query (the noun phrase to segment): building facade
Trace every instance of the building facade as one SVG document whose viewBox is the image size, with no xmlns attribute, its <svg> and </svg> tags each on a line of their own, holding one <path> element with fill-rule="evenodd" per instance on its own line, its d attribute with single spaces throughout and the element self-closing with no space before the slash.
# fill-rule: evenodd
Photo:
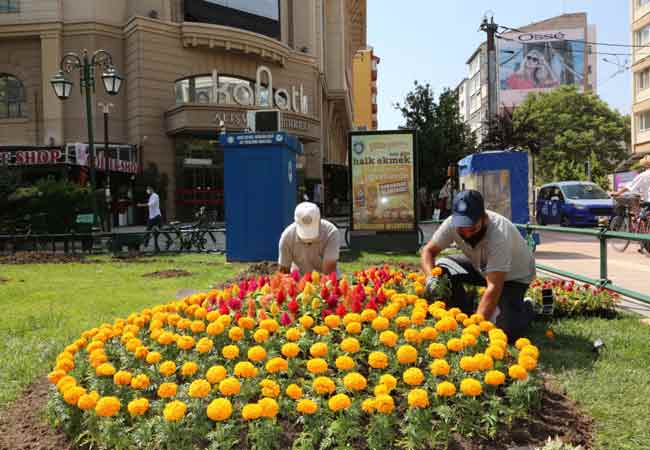
<svg viewBox="0 0 650 450">
<path fill-rule="evenodd" d="M 500 112 L 506 109 L 511 111 L 524 101 L 527 95 L 532 92 L 547 92 L 559 86 L 568 84 L 577 85 L 580 90 L 595 92 L 597 84 L 597 63 L 596 46 L 589 43 L 596 42 L 596 27 L 588 24 L 586 13 L 566 14 L 524 26 L 501 34 L 501 38 L 497 39 L 497 71 L 498 107 Z M 467 60 L 468 74 L 469 115 L 466 121 L 480 142 L 484 136 L 485 130 L 484 124 L 488 116 L 488 64 L 487 43 L 482 43 Z"/>
<path fill-rule="evenodd" d="M 633 48 L 632 66 L 633 80 L 632 96 L 633 100 L 632 115 L 632 150 L 635 155 L 650 153 L 650 23 L 650 0 L 630 0 L 632 43 L 637 47 Z"/>
<path fill-rule="evenodd" d="M 381 59 L 374 54 L 373 48 L 369 47 L 359 50 L 355 55 L 353 61 L 353 83 L 354 113 L 354 125 L 357 130 L 378 130 L 377 105 L 377 83 L 378 65 Z"/>
<path fill-rule="evenodd" d="M 466 78 L 460 82 L 456 88 L 455 92 L 458 99 L 458 106 L 460 119 L 464 122 L 468 122 L 469 116 L 469 99 L 470 101 L 469 92 L 469 80 Z"/>
<path fill-rule="evenodd" d="M 83 97 L 78 93 L 79 77 L 71 73 L 75 85 L 71 97 L 63 103 L 55 96 L 49 81 L 58 70 L 62 56 L 67 52 L 106 50 L 112 54 L 113 63 L 126 80 L 118 96 L 109 98 L 98 84 L 93 103 L 112 103 L 114 107 L 110 114 L 110 142 L 136 148 L 138 164 L 145 168 L 152 164 L 168 178 L 165 209 L 166 217 L 188 217 L 199 206 L 222 208 L 223 188 L 223 156 L 217 141 L 221 131 L 246 131 L 248 111 L 260 109 L 280 109 L 283 129 L 299 137 L 305 151 L 299 162 L 299 177 L 304 184 L 322 184 L 324 164 L 346 164 L 347 132 L 353 127 L 353 58 L 357 51 L 366 47 L 366 0 L 268 0 L 257 2 L 239 0 L 89 0 L 13 0 L 0 2 L 0 146 L 7 148 L 68 148 L 75 143 L 88 143 Z M 101 148 L 104 128 L 97 109 L 93 130 Z"/>
</svg>

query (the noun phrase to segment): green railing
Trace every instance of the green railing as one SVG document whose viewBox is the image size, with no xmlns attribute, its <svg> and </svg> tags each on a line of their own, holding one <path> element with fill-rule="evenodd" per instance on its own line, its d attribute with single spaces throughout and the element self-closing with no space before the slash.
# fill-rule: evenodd
<svg viewBox="0 0 650 450">
<path fill-rule="evenodd" d="M 585 229 L 551 226 L 546 226 L 527 224 L 515 224 L 519 229 L 524 230 L 527 234 L 527 241 L 534 248 L 533 232 L 538 231 L 553 232 L 577 235 L 591 236 L 598 240 L 600 245 L 600 275 L 599 279 L 592 278 L 546 265 L 537 263 L 536 266 L 539 270 L 604 288 L 630 298 L 641 301 L 646 303 L 650 303 L 650 296 L 614 284 L 608 277 L 608 248 L 607 241 L 613 239 L 618 239 L 641 242 L 642 241 L 650 242 L 650 235 L 622 232 L 618 232 L 610 231 L 603 227 L 595 229 Z M 419 224 L 440 224 L 442 221 L 424 221 Z"/>
</svg>

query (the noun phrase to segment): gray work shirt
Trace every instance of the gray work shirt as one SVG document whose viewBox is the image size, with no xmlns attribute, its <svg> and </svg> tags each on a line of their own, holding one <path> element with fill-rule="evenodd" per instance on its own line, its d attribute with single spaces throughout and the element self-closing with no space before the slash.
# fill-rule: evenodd
<svg viewBox="0 0 650 450">
<path fill-rule="evenodd" d="M 292 270 L 297 267 L 302 274 L 313 271 L 321 272 L 323 268 L 323 261 L 339 261 L 340 241 L 338 229 L 329 221 L 321 219 L 320 223 L 318 240 L 312 243 L 305 243 L 298 238 L 296 231 L 296 224 L 294 223 L 288 226 L 282 233 L 279 243 L 279 255 L 278 264 L 283 267 L 288 267 Z"/>
<path fill-rule="evenodd" d="M 536 273 L 534 256 L 517 228 L 511 221 L 499 214 L 488 210 L 488 227 L 485 236 L 477 246 L 473 248 L 463 240 L 452 224 L 452 217 L 447 218 L 436 231 L 430 241 L 439 248 L 444 249 L 450 247 L 453 241 L 458 247 L 471 261 L 473 266 L 483 277 L 490 272 L 506 272 L 505 281 L 513 281 L 528 284 L 532 281 Z"/>
</svg>

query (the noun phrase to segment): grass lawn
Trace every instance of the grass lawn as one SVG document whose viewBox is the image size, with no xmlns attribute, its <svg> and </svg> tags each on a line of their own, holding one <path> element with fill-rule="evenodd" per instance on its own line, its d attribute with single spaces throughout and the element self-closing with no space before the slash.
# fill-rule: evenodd
<svg viewBox="0 0 650 450">
<path fill-rule="evenodd" d="M 84 330 L 174 298 L 179 288 L 207 289 L 211 284 L 228 279 L 244 269 L 246 265 L 226 263 L 223 256 L 207 255 L 158 256 L 149 261 L 133 263 L 115 262 L 104 256 L 95 264 L 0 265 L 0 276 L 10 280 L 0 285 L 0 358 L 4 367 L 0 374 L 0 408 L 14 399 L 31 381 L 49 371 L 57 354 Z M 606 450 L 647 450 L 650 439 L 650 387 L 648 371 L 650 360 L 650 327 L 640 326 L 637 318 L 628 317 L 615 320 L 588 319 L 568 320 L 553 324 L 556 337 L 553 342 L 544 336 L 546 326 L 540 323 L 535 327 L 533 340 L 541 349 L 540 363 L 596 421 L 596 448 Z M 342 269 L 348 272 L 386 261 L 418 263 L 419 257 L 374 254 L 344 255 Z M 182 269 L 193 273 L 191 277 L 163 279 L 142 277 L 143 274 L 168 269 Z M 592 341 L 599 337 L 607 344 L 598 357 L 592 351 Z"/>
</svg>

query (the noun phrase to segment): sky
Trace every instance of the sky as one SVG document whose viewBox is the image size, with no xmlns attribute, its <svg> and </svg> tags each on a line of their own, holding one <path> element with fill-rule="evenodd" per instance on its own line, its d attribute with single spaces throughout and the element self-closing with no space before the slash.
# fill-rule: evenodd
<svg viewBox="0 0 650 450">
<path fill-rule="evenodd" d="M 446 87 L 454 88 L 468 75 L 467 60 L 485 38 L 485 33 L 478 30 L 484 14 L 491 11 L 497 24 L 516 28 L 565 13 L 587 12 L 589 23 L 597 26 L 597 41 L 605 43 L 630 44 L 629 0 L 402 0 L 398 2 L 387 0 L 368 0 L 368 24 L 367 43 L 374 48 L 375 55 L 381 58 L 378 68 L 378 120 L 380 129 L 394 129 L 404 124 L 402 116 L 393 106 L 396 102 L 402 102 L 416 80 L 423 84 L 429 83 L 437 96 Z M 630 69 L 616 75 L 620 65 L 631 62 L 631 57 L 598 55 L 598 95 L 612 107 L 625 114 L 630 113 L 632 100 Z M 598 52 L 631 53 L 628 47 L 601 47 Z M 605 62 L 604 57 L 617 64 Z"/>
</svg>

